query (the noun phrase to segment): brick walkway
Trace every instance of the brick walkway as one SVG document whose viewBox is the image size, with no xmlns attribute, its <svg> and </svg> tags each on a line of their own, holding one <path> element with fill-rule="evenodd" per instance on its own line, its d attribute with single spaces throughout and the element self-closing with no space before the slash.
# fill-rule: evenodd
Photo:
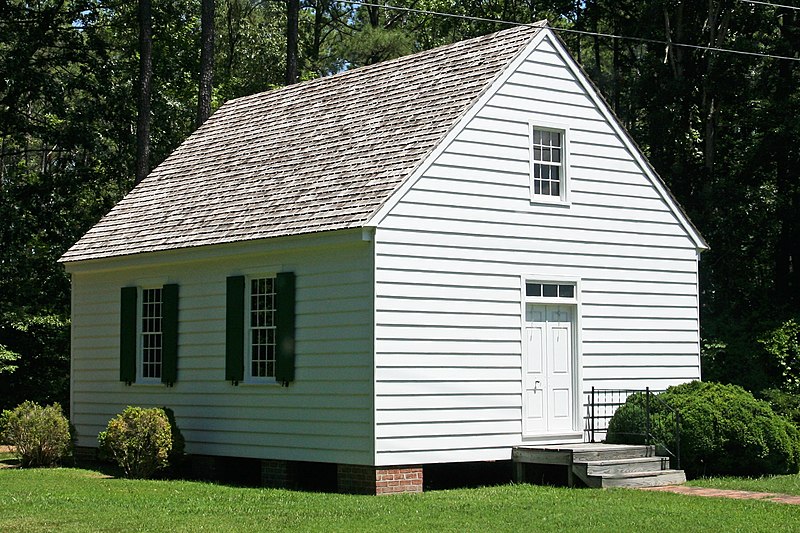
<svg viewBox="0 0 800 533">
<path fill-rule="evenodd" d="M 737 499 L 750 499 L 763 500 L 796 505 L 800 505 L 800 496 L 774 493 L 719 489 L 696 487 L 681 485 L 669 485 L 671 486 L 641 488 L 641 490 L 668 492 L 694 496 L 713 497 Z"/>
</svg>

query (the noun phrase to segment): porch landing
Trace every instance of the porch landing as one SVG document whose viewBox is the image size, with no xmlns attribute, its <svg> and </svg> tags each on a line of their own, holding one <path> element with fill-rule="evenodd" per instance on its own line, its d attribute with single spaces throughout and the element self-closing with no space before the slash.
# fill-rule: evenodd
<svg viewBox="0 0 800 533">
<path fill-rule="evenodd" d="M 655 487 L 685 483 L 686 479 L 683 471 L 670 469 L 669 458 L 656 455 L 655 446 L 641 445 L 624 445 L 597 443 L 580 443 L 575 444 L 515 447 L 512 451 L 515 481 L 524 482 L 528 480 L 528 465 L 534 468 L 541 467 L 565 467 L 567 484 L 571 487 L 577 483 L 596 488 L 625 487 Z"/>
</svg>

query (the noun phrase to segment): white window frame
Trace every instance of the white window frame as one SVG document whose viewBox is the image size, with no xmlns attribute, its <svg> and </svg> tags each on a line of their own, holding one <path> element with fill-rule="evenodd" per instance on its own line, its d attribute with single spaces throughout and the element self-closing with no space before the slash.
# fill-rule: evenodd
<svg viewBox="0 0 800 533">
<path fill-rule="evenodd" d="M 539 121 L 528 121 L 528 139 L 530 165 L 529 182 L 531 203 L 538 204 L 562 205 L 566 206 L 570 204 L 570 128 L 567 124 Z M 534 183 L 535 165 L 539 162 L 534 159 L 534 129 L 558 133 L 561 135 L 561 148 L 562 153 L 560 169 L 559 196 L 535 193 Z"/>
<path fill-rule="evenodd" d="M 277 275 L 274 271 L 266 273 L 253 274 L 245 276 L 245 299 L 244 358 L 244 383 L 255 384 L 273 384 L 278 385 L 275 375 L 276 355 L 277 357 L 275 341 L 276 341 L 277 329 L 275 322 L 276 300 L 275 302 Z M 254 376 L 252 370 L 253 361 L 252 354 L 253 329 L 252 324 L 252 282 L 260 279 L 272 279 L 273 311 L 273 325 L 267 329 L 272 329 L 273 351 L 273 376 Z"/>
<path fill-rule="evenodd" d="M 144 377 L 144 370 L 145 363 L 144 358 L 145 345 L 144 340 L 145 334 L 143 326 L 145 301 L 144 298 L 145 291 L 154 290 L 159 290 L 161 297 L 160 301 L 161 311 L 160 315 L 161 325 L 160 330 L 158 333 L 161 337 L 161 359 L 158 365 L 161 365 L 160 374 L 163 373 L 163 314 L 164 308 L 163 289 L 163 285 L 147 285 L 138 287 L 137 304 L 137 383 L 148 385 L 151 384 L 161 384 L 161 375 L 154 377 Z"/>
</svg>

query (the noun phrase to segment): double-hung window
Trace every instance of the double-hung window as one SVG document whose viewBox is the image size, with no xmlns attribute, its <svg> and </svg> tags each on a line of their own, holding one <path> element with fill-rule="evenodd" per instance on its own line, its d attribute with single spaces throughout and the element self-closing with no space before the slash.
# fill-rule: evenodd
<svg viewBox="0 0 800 533">
<path fill-rule="evenodd" d="M 159 383 L 162 373 L 163 348 L 162 311 L 163 306 L 162 293 L 162 288 L 146 288 L 141 290 L 142 302 L 140 309 L 141 316 L 140 321 L 139 341 L 140 349 L 140 377 L 142 382 L 154 381 Z"/>
<path fill-rule="evenodd" d="M 275 381 L 276 345 L 276 324 L 275 320 L 276 310 L 275 277 L 258 277 L 249 279 L 248 288 L 249 294 L 248 302 L 247 347 L 248 353 L 247 378 L 251 381 Z"/>
<path fill-rule="evenodd" d="M 533 124 L 530 128 L 531 168 L 531 199 L 535 202 L 547 202 L 566 203 L 568 199 L 569 188 L 568 179 L 568 129 Z"/>
<path fill-rule="evenodd" d="M 178 285 L 167 284 L 159 287 L 122 287 L 121 292 L 120 325 L 120 380 L 128 384 L 137 383 L 149 384 L 160 383 L 172 385 L 177 378 L 178 326 Z"/>
<path fill-rule="evenodd" d="M 225 378 L 235 385 L 241 383 L 279 383 L 287 386 L 294 378 L 295 340 L 295 276 L 293 272 L 279 272 L 273 275 L 229 276 L 226 281 L 226 349 Z"/>
</svg>

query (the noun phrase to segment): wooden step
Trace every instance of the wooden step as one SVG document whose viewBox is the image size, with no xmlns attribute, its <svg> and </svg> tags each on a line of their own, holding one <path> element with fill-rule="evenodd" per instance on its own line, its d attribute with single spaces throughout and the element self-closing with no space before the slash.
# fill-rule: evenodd
<svg viewBox="0 0 800 533">
<path fill-rule="evenodd" d="M 553 465 L 565 465 L 567 472 L 567 483 L 572 487 L 577 478 L 590 487 L 644 487 L 670 485 L 684 483 L 686 479 L 683 471 L 669 469 L 669 458 L 656 455 L 655 447 L 647 445 L 613 445 L 602 443 L 578 443 L 574 444 L 545 446 L 525 446 L 515 447 L 512 451 L 512 460 L 515 464 L 515 480 L 524 481 L 525 473 L 524 464 Z"/>
<path fill-rule="evenodd" d="M 580 474 L 588 476 L 601 476 L 603 475 L 664 470 L 669 468 L 669 458 L 665 457 L 656 456 L 652 457 L 642 457 L 596 461 L 576 461 L 573 466 L 576 470 L 581 469 Z"/>
<path fill-rule="evenodd" d="M 649 472 L 634 472 L 630 473 L 606 475 L 597 477 L 592 475 L 599 482 L 598 487 L 607 488 L 628 488 L 651 487 L 680 484 L 686 483 L 686 479 L 684 471 L 680 470 L 658 470 Z"/>
<path fill-rule="evenodd" d="M 594 446 L 577 447 L 572 450 L 572 458 L 573 462 L 603 461 L 621 459 L 651 457 L 655 457 L 655 447 L 647 445 L 592 445 Z"/>
</svg>

